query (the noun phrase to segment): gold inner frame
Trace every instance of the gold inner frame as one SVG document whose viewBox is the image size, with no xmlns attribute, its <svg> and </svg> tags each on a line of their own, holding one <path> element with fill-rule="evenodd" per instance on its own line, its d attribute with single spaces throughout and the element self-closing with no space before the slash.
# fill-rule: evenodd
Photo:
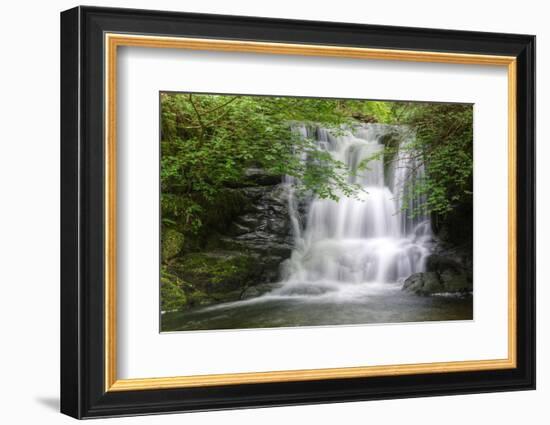
<svg viewBox="0 0 550 425">
<path fill-rule="evenodd" d="M 491 370 L 515 368 L 517 364 L 516 351 L 516 333 L 517 329 L 516 314 L 516 165 L 516 58 L 511 56 L 500 56 L 419 51 L 346 47 L 319 45 L 293 44 L 227 40 L 167 37 L 105 33 L 105 41 L 105 222 L 105 391 L 122 391 L 262 383 L 364 377 Z M 223 374 L 123 379 L 117 379 L 116 269 L 117 262 L 116 249 L 116 183 L 117 48 L 121 46 L 201 50 L 332 57 L 400 61 L 502 66 L 507 68 L 508 76 L 508 356 L 504 359 L 371 366 Z"/>
</svg>

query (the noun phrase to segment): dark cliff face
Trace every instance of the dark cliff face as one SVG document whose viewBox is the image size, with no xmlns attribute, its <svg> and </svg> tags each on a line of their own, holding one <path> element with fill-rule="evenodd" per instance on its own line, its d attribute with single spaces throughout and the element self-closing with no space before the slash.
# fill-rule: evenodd
<svg viewBox="0 0 550 425">
<path fill-rule="evenodd" d="M 293 243 L 287 201 L 286 189 L 283 184 L 253 187 L 239 189 L 249 201 L 241 214 L 237 216 L 220 240 L 224 247 L 252 254 L 262 266 L 262 275 L 259 283 L 274 282 L 279 278 L 279 266 L 281 262 L 290 257 Z"/>
<path fill-rule="evenodd" d="M 167 294 L 179 296 L 178 300 L 166 304 L 166 309 L 174 310 L 215 303 L 241 299 L 253 287 L 267 289 L 266 285 L 280 280 L 280 264 L 290 257 L 293 244 L 291 225 L 289 216 L 287 190 L 280 177 L 266 174 L 260 169 L 255 168 L 247 171 L 246 179 L 238 186 L 227 188 L 217 205 L 213 205 L 206 218 L 204 229 L 201 235 L 181 237 L 175 232 L 162 232 L 168 235 L 163 242 L 163 252 L 169 252 L 171 256 L 165 259 L 161 286 Z M 173 247 L 182 240 L 180 249 Z"/>
<path fill-rule="evenodd" d="M 455 206 L 455 208 L 444 217 L 434 219 L 435 234 L 438 241 L 435 254 L 441 257 L 445 257 L 453 261 L 463 268 L 465 273 L 471 278 L 473 267 L 473 204 L 464 202 Z"/>
<path fill-rule="evenodd" d="M 258 284 L 277 281 L 279 277 L 279 266 L 286 259 L 290 257 L 293 245 L 292 233 L 288 205 L 287 187 L 281 183 L 282 178 L 278 176 L 267 175 L 263 170 L 255 168 L 247 170 L 247 178 L 242 187 L 233 189 L 243 198 L 247 200 L 242 209 L 233 219 L 231 223 L 222 233 L 219 239 L 221 246 L 229 249 L 247 253 L 255 258 L 261 273 L 257 282 L 251 282 L 251 284 Z"/>
<path fill-rule="evenodd" d="M 432 254 L 426 259 L 426 271 L 422 273 L 416 273 L 404 281 L 403 289 L 421 295 L 430 295 L 442 293 L 468 294 L 473 291 L 473 211 L 472 204 L 465 203 L 456 206 L 451 212 L 444 217 L 432 217 L 435 244 Z"/>
<path fill-rule="evenodd" d="M 450 212 L 443 217 L 433 216 L 432 221 L 435 233 L 442 243 L 456 247 L 463 247 L 471 252 L 471 248 L 473 241 L 473 202 L 464 202 L 454 206 Z"/>
</svg>

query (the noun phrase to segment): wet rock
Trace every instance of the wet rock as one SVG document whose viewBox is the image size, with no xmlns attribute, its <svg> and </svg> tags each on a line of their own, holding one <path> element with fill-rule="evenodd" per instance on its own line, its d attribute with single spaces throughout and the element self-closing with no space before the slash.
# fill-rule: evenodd
<svg viewBox="0 0 550 425">
<path fill-rule="evenodd" d="M 462 272 L 456 273 L 446 270 L 439 276 L 442 284 L 444 288 L 444 292 L 451 293 L 461 293 L 472 292 L 473 288 L 472 280 L 471 280 L 466 273 Z"/>
<path fill-rule="evenodd" d="M 433 272 L 423 272 L 419 273 L 416 273 L 407 278 L 404 283 L 402 289 L 407 291 L 412 292 L 418 295 L 433 295 L 431 294 L 442 292 L 442 286 L 437 273 Z"/>
<path fill-rule="evenodd" d="M 415 273 L 405 280 L 402 289 L 406 291 L 425 296 L 440 294 L 464 294 L 471 293 L 473 289 L 472 280 L 464 270 L 455 270 L 448 268 L 440 273 L 433 271 Z"/>
<path fill-rule="evenodd" d="M 426 264 L 426 270 L 429 272 L 435 272 L 443 286 L 443 291 L 448 293 L 469 292 L 473 291 L 473 284 L 472 267 L 468 260 L 463 257 L 457 255 L 453 255 L 448 252 L 446 256 L 439 254 L 434 254 L 428 257 Z"/>
<path fill-rule="evenodd" d="M 290 257 L 293 246 L 293 237 L 288 208 L 287 187 L 280 183 L 280 178 L 275 186 L 250 187 L 239 189 L 243 197 L 248 198 L 248 204 L 242 213 L 236 217 L 231 225 L 219 237 L 219 243 L 224 249 L 235 250 L 246 253 L 255 257 L 257 266 L 261 271 L 257 284 L 279 281 L 280 267 L 282 262 Z"/>
<path fill-rule="evenodd" d="M 432 254 L 427 258 L 426 263 L 426 270 L 435 272 L 440 273 L 447 270 L 457 273 L 461 272 L 465 267 L 457 260 L 448 256 L 440 255 L 436 254 Z"/>
<path fill-rule="evenodd" d="M 253 228 L 249 226 L 237 222 L 233 222 L 228 230 L 228 234 L 232 236 L 238 236 L 243 235 L 250 232 Z"/>
</svg>

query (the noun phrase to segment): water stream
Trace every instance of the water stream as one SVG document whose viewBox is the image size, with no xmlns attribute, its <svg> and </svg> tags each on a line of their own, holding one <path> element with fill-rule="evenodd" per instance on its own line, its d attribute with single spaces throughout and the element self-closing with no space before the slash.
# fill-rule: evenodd
<svg viewBox="0 0 550 425">
<path fill-rule="evenodd" d="M 432 242 L 429 218 L 421 213 L 414 216 L 402 210 L 403 202 L 410 202 L 412 207 L 424 201 L 406 195 L 411 180 L 422 178 L 424 171 L 411 157 L 400 152 L 394 166 L 385 174 L 382 156 L 367 162 L 367 168 L 363 169 L 359 166 L 383 149 L 379 139 L 390 131 L 398 131 L 404 145 L 410 137 L 406 128 L 371 124 L 342 132 L 336 136 L 324 128 L 307 128 L 303 125 L 294 129 L 304 137 L 314 138 L 320 148 L 329 152 L 334 159 L 344 163 L 349 171 L 348 182 L 358 184 L 361 189 L 355 196 L 342 196 L 337 200 L 313 198 L 308 206 L 305 223 L 301 227 L 297 208 L 292 205 L 298 203 L 292 190 L 289 194 L 291 221 L 299 224 L 294 226 L 295 248 L 290 259 L 285 265 L 283 287 L 276 291 L 280 294 L 292 294 L 322 288 L 332 289 L 343 296 L 352 296 L 355 290 L 362 292 L 369 285 L 401 282 L 413 273 L 423 271 L 426 257 L 429 253 Z"/>
</svg>

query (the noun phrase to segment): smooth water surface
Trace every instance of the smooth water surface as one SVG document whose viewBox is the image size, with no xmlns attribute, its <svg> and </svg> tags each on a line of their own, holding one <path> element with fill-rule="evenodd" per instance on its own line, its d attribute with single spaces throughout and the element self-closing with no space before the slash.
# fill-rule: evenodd
<svg viewBox="0 0 550 425">
<path fill-rule="evenodd" d="M 162 331 L 175 331 L 258 328 L 363 324 L 455 320 L 473 320 L 473 305 L 471 296 L 442 296 L 422 297 L 402 291 L 399 284 L 368 284 L 349 289 L 349 294 L 344 291 L 329 291 L 320 295 L 312 295 L 319 288 L 311 288 L 308 295 L 268 295 L 250 300 L 199 308 L 183 312 L 165 313 L 162 317 Z"/>
</svg>

